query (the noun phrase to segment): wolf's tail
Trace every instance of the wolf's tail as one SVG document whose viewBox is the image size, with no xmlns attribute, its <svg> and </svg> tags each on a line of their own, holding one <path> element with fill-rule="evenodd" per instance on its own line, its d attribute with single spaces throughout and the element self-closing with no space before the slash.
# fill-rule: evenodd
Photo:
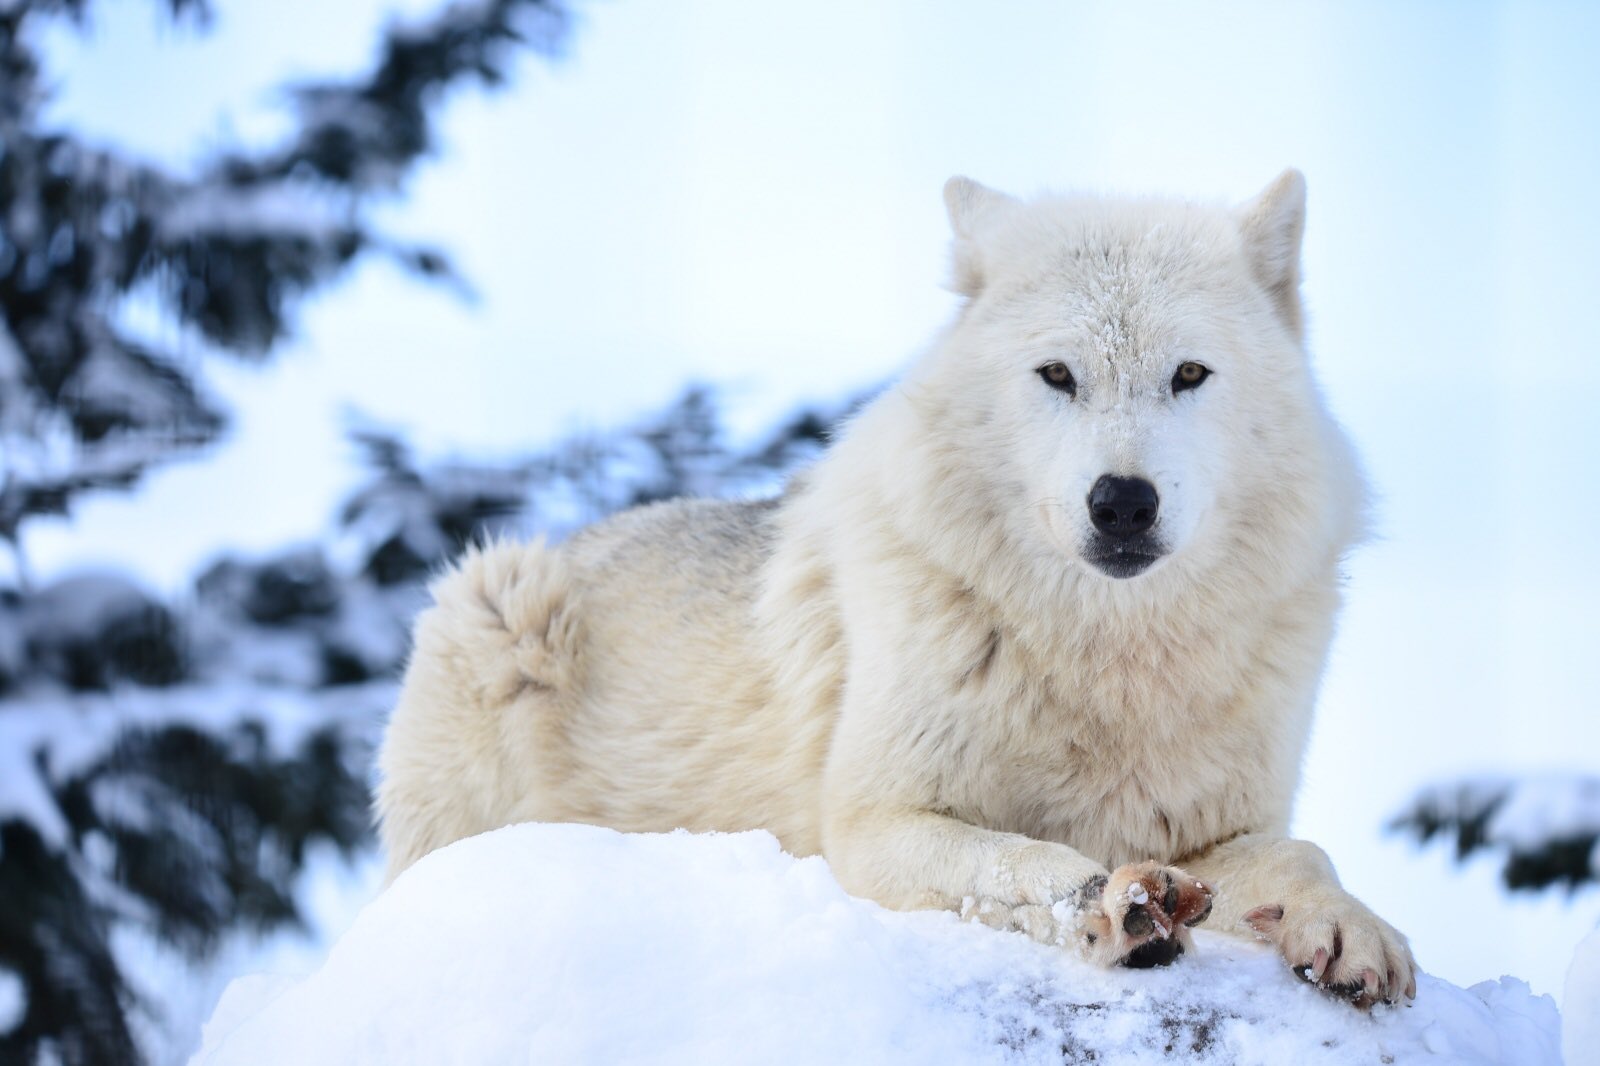
<svg viewBox="0 0 1600 1066">
<path fill-rule="evenodd" d="M 579 626 L 572 585 L 562 553 L 539 544 L 501 543 L 471 549 L 430 587 L 435 603 L 417 617 L 411 656 L 399 701 L 388 725 L 380 751 L 376 806 L 391 879 L 426 853 L 451 842 L 516 820 L 518 808 L 534 802 L 542 766 L 550 765 L 563 711 L 578 684 L 581 666 Z"/>
</svg>

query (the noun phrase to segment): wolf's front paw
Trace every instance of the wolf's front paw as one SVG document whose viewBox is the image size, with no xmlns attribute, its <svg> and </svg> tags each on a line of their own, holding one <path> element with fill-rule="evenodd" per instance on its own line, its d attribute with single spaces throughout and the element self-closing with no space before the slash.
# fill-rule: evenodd
<svg viewBox="0 0 1600 1066">
<path fill-rule="evenodd" d="M 1206 920 L 1212 910 L 1212 891 L 1205 883 L 1182 870 L 1152 862 L 1120 866 L 1109 875 L 1100 893 L 1099 906 L 1085 908 L 1083 920 L 1092 957 L 1103 963 L 1142 968 L 1168 965 L 1193 944 L 1187 929 Z"/>
<path fill-rule="evenodd" d="M 1204 883 L 1176 868 L 1149 862 L 1120 867 L 1109 875 L 1097 875 L 1052 905 L 1008 903 L 989 897 L 968 898 L 961 907 L 962 916 L 998 928 L 1019 931 L 1040 942 L 1069 948 L 1088 960 L 1102 964 L 1144 968 L 1169 964 L 1191 944 L 1187 929 L 1204 921 L 1211 911 L 1211 891 Z"/>
<path fill-rule="evenodd" d="M 1286 904 L 1268 904 L 1249 911 L 1242 920 L 1262 939 L 1273 942 L 1298 976 L 1364 1010 L 1379 1002 L 1395 1003 L 1402 997 L 1416 998 L 1415 963 L 1405 937 L 1355 898 L 1337 890 L 1333 893 Z"/>
</svg>

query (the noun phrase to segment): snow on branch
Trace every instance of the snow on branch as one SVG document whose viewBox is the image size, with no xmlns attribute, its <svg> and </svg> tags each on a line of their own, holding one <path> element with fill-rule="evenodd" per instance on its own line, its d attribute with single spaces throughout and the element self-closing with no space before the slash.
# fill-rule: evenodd
<svg viewBox="0 0 1600 1066">
<path fill-rule="evenodd" d="M 1458 860 L 1481 850 L 1500 854 L 1503 864 L 1502 875 L 1508 888 L 1515 890 L 1541 890 L 1561 884 L 1572 890 L 1585 883 L 1600 882 L 1600 776 L 1550 774 L 1525 778 L 1487 776 L 1433 785 L 1419 793 L 1391 823 L 1391 828 L 1413 834 L 1424 843 L 1438 836 L 1453 839 Z"/>
<path fill-rule="evenodd" d="M 487 0 L 449 5 L 432 17 L 385 31 L 373 66 L 365 74 L 291 88 L 299 123 L 284 143 L 267 150 L 227 152 L 190 173 L 175 172 L 52 126 L 42 107 L 47 79 L 41 69 L 39 37 L 48 18 L 84 19 L 89 0 L 12 0 L 0 4 L 0 493 L 0 537 L 15 543 L 17 526 L 33 515 L 65 512 L 77 494 L 135 483 L 145 469 L 215 438 L 225 419 L 194 384 L 197 368 L 179 359 L 169 338 L 138 343 L 121 329 L 129 302 L 144 300 L 182 326 L 188 350 L 262 359 L 290 332 L 296 302 L 370 253 L 388 257 L 420 277 L 465 288 L 442 250 L 400 241 L 380 231 L 367 210 L 373 197 L 390 192 L 435 143 L 436 106 L 450 87 L 468 80 L 492 87 L 505 83 L 518 50 L 557 55 L 568 38 L 569 20 L 561 0 Z M 66 468 L 34 463 L 30 444 L 63 428 L 92 447 Z M 171 14 L 204 23 L 210 9 L 203 0 L 166 0 Z"/>
<path fill-rule="evenodd" d="M 390 28 L 377 63 L 367 77 L 347 81 L 306 83 L 291 90 L 300 116 L 300 133 L 286 146 L 259 159 L 232 157 L 223 161 L 218 174 L 234 186 L 313 176 L 338 185 L 360 189 L 392 186 L 410 165 L 431 149 L 435 137 L 427 109 L 449 84 L 473 76 L 489 87 L 504 83 L 513 46 L 552 56 L 560 53 L 568 38 L 569 20 L 564 8 L 552 0 L 480 0 L 451 4 L 432 17 Z"/>
</svg>

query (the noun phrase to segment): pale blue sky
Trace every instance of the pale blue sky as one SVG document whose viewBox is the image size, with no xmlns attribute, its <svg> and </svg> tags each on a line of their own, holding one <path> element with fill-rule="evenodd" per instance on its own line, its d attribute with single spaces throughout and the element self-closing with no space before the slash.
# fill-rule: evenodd
<svg viewBox="0 0 1600 1066">
<path fill-rule="evenodd" d="M 1463 873 L 1376 830 L 1421 779 L 1458 769 L 1553 764 L 1598 768 L 1596 519 L 1600 519 L 1600 368 L 1590 320 L 1600 284 L 1600 73 L 1600 5 L 1366 1 L 1293 4 L 817 2 L 798 8 L 725 0 L 621 0 L 583 7 L 571 57 L 554 67 L 526 60 L 506 95 L 460 94 L 446 110 L 442 155 L 422 170 L 393 215 L 401 231 L 447 243 L 481 294 L 469 305 L 371 263 L 306 307 L 297 339 L 267 371 L 212 366 L 215 381 L 239 412 L 235 435 L 213 458 L 161 471 L 139 495 L 91 502 L 72 527 L 40 525 L 27 544 L 41 573 L 102 561 L 134 566 L 171 590 L 207 555 L 227 546 L 260 551 L 319 533 L 355 470 L 340 433 L 348 409 L 406 428 L 432 453 L 509 454 L 581 426 L 608 425 L 666 402 L 691 375 L 726 386 L 739 425 L 754 428 L 804 398 L 834 398 L 894 373 L 948 316 L 940 184 L 957 171 L 1020 194 L 1049 187 L 1152 191 L 1241 200 L 1292 163 L 1311 185 L 1306 269 L 1312 348 L 1332 405 L 1354 435 L 1379 491 L 1378 541 L 1359 554 L 1310 759 L 1298 830 L 1328 846 L 1352 887 L 1414 936 L 1422 964 L 1463 983 L 1512 971 L 1555 993 L 1572 944 L 1600 918 L 1600 898 L 1504 902 L 1485 864 Z M 273 87 L 288 77 L 346 72 L 366 61 L 386 12 L 432 10 L 423 0 L 289 0 L 224 3 L 208 38 L 163 29 L 147 3 L 100 4 L 90 37 L 52 37 L 60 120 L 167 160 L 194 160 L 199 147 L 281 130 Z"/>
</svg>

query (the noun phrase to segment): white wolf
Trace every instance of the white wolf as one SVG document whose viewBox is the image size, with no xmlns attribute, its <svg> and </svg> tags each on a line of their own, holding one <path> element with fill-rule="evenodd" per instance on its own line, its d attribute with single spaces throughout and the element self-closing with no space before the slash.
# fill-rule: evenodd
<svg viewBox="0 0 1600 1066">
<path fill-rule="evenodd" d="M 795 854 L 823 853 L 846 889 L 894 908 L 949 907 L 1110 964 L 1168 963 L 1200 920 L 1272 940 L 1301 974 L 1364 1005 L 1414 995 L 1414 964 L 1404 937 L 1343 889 L 1322 850 L 1284 835 L 1340 591 L 1339 561 L 1361 532 L 1364 493 L 1348 444 L 1320 402 L 1303 347 L 1299 276 L 1304 180 L 1292 170 L 1239 210 L 1155 200 L 1048 197 L 1026 204 L 959 177 L 946 185 L 961 311 L 930 352 L 849 424 L 824 457 L 776 500 L 756 503 L 679 501 L 622 513 L 558 546 L 500 544 L 473 551 L 437 583 L 381 753 L 377 804 L 393 876 L 426 853 L 459 838 L 520 820 L 577 821 L 636 831 L 769 829 Z"/>
</svg>

